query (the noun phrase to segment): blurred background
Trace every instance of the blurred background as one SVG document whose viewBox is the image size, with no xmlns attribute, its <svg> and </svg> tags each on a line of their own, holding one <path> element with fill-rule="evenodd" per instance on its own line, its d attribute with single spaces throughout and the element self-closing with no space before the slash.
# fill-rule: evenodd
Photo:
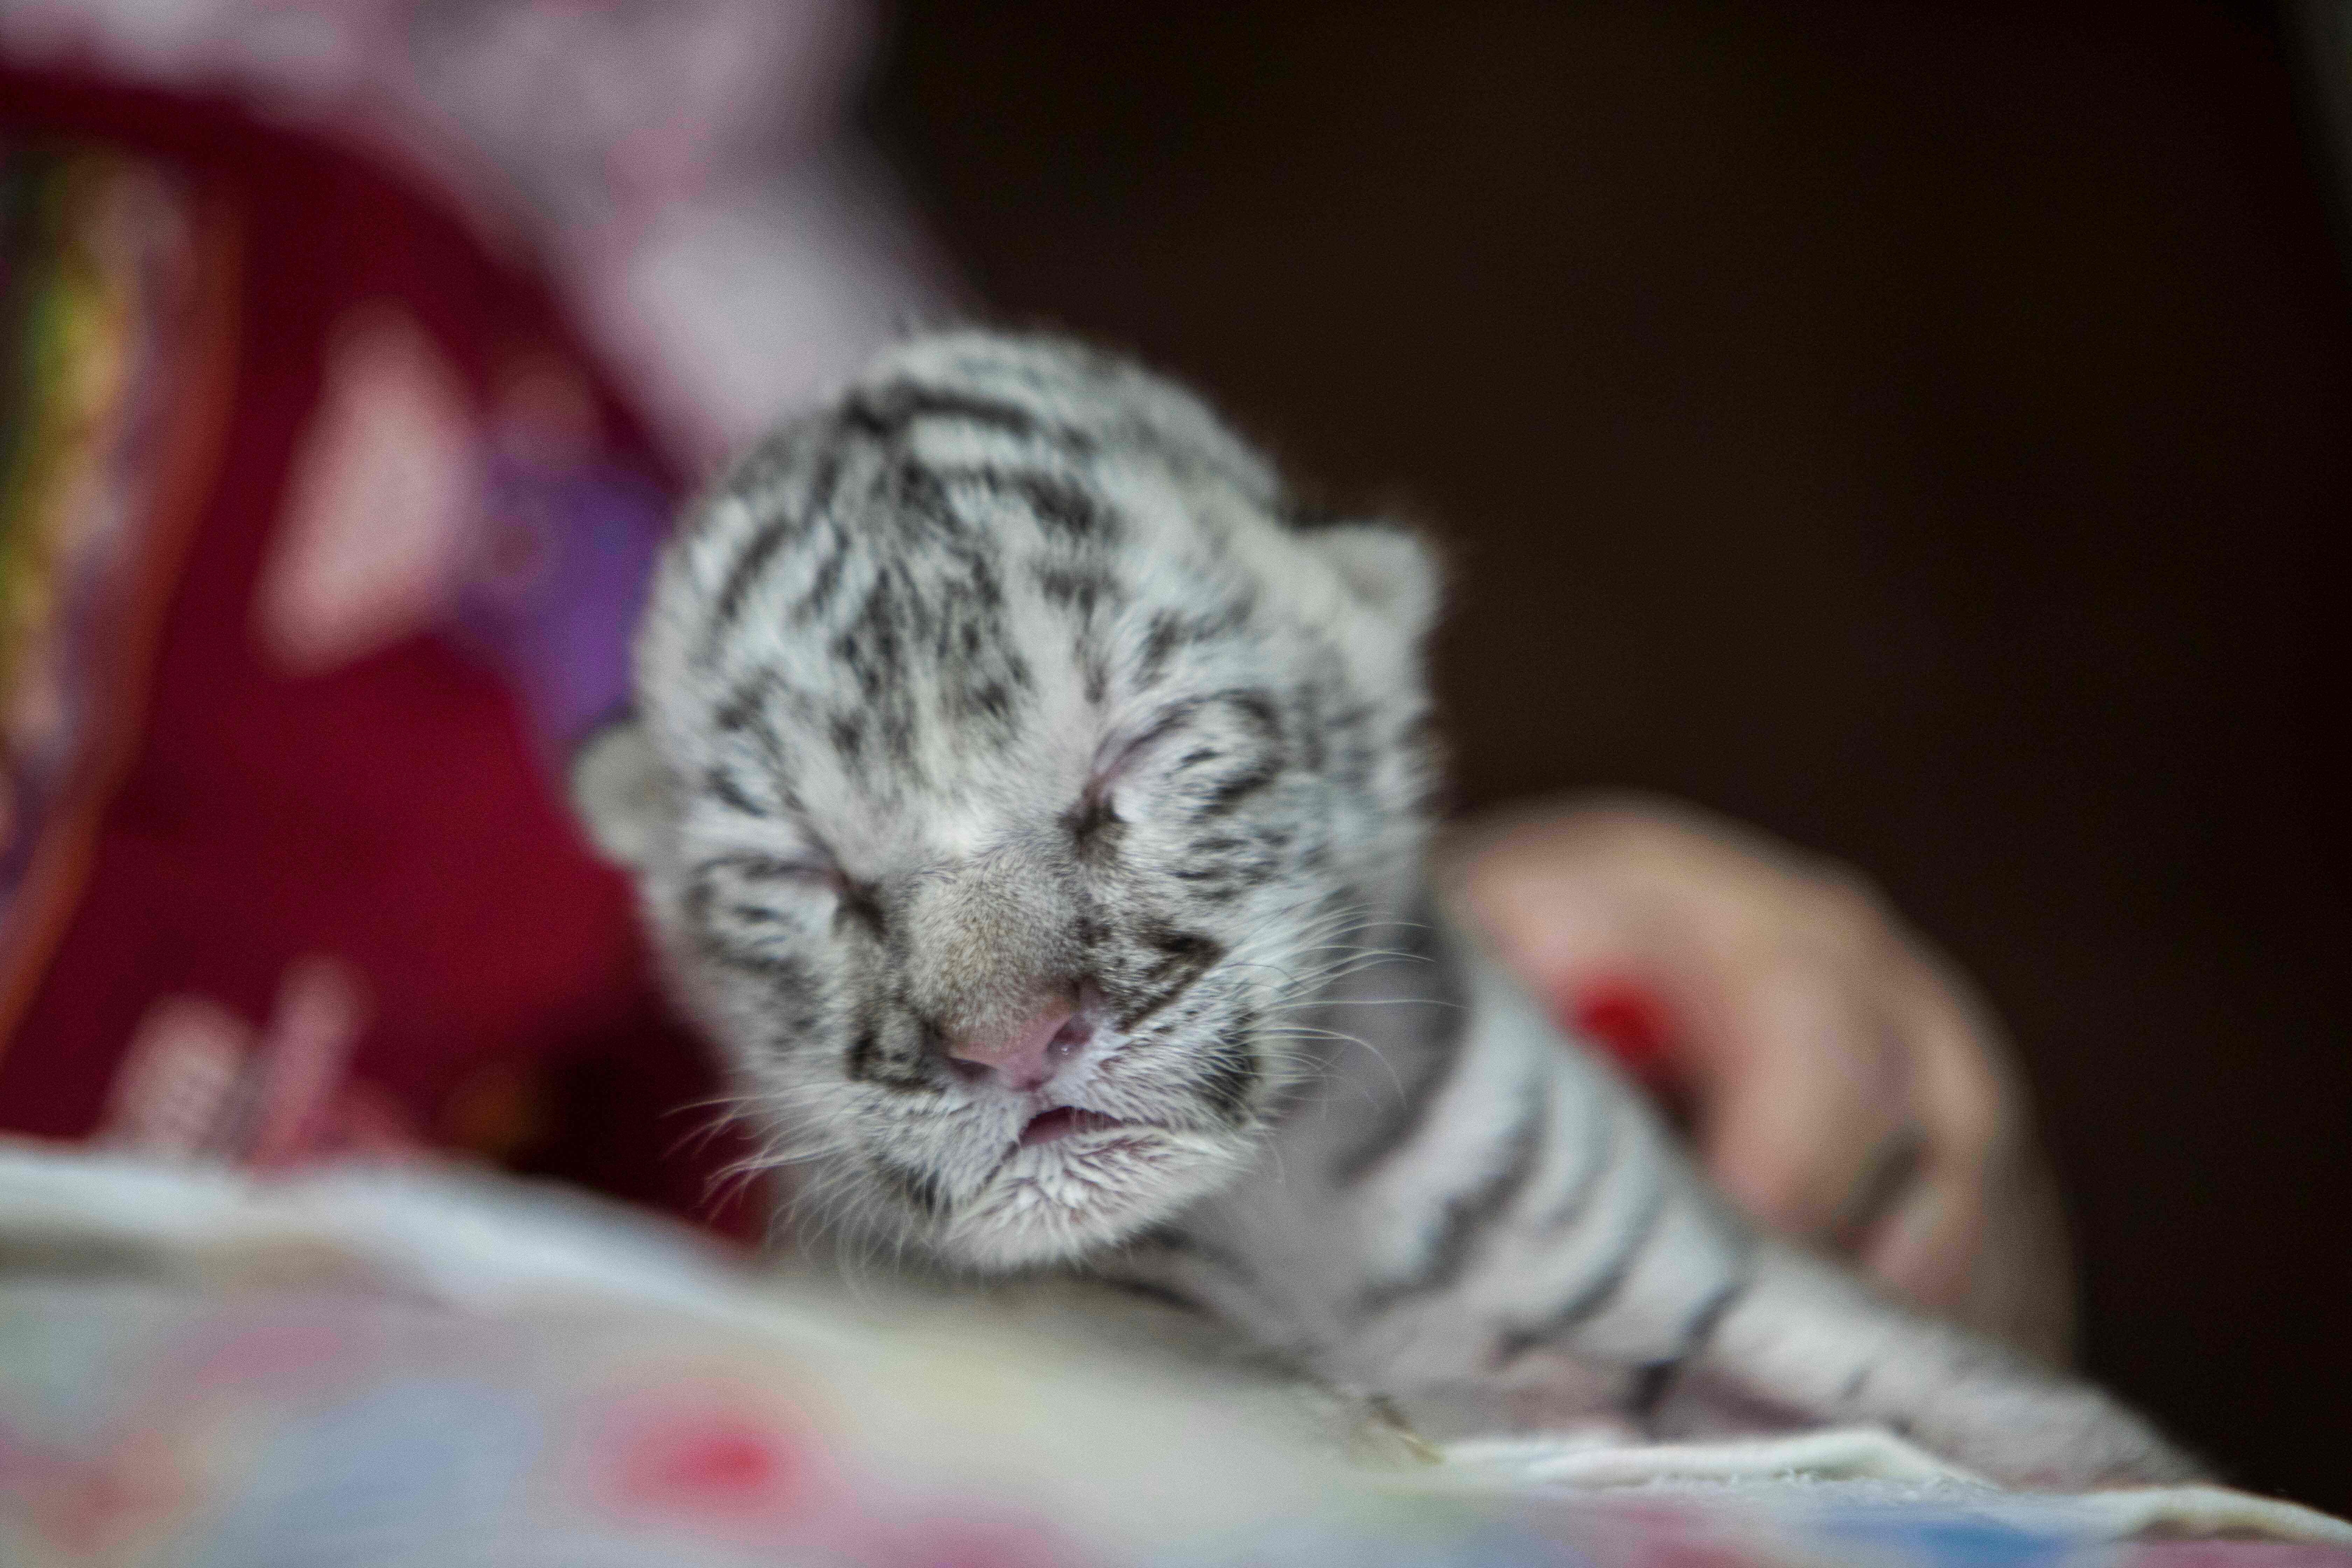
<svg viewBox="0 0 2352 1568">
<path fill-rule="evenodd" d="M 1454 600 L 1438 665 L 1464 806 L 1603 784 L 1688 796 L 1860 866 L 1977 977 L 2016 1033 L 2071 1204 L 2083 1269 L 2087 1365 L 2256 1484 L 2352 1509 L 2352 893 L 2345 672 L 2352 668 L 2352 293 L 2332 235 L 2295 19 L 2259 5 L 1509 4 L 1212 7 L 907 4 L 885 33 L 867 113 L 929 228 L 989 310 L 1120 342 L 1199 383 L 1333 498 L 1421 518 L 1449 547 Z"/>
<path fill-rule="evenodd" d="M 0 801 L 0 1127 L 265 1164 L 323 1152 L 453 1147 L 695 1213 L 710 1207 L 680 1107 L 712 1087 L 647 982 L 625 888 L 575 841 L 547 763 L 621 694 L 621 627 L 670 502 L 732 446 L 861 358 L 897 320 L 966 310 L 1107 339 L 1196 382 L 1334 502 L 1406 514 L 1444 542 L 1454 595 L 1437 662 L 1463 809 L 1601 785 L 1687 797 L 1861 868 L 1975 976 L 2015 1033 L 2075 1220 L 2088 1366 L 2251 1485 L 2351 1511 L 2352 784 L 2343 746 L 2352 456 L 2352 293 L 2328 199 L 2352 137 L 2352 6 L 2143 5 L 860 5 L 856 0 L 0 0 L 0 361 L 37 369 L 60 321 L 94 391 L 10 371 L 5 679 L 10 791 Z"/>
</svg>

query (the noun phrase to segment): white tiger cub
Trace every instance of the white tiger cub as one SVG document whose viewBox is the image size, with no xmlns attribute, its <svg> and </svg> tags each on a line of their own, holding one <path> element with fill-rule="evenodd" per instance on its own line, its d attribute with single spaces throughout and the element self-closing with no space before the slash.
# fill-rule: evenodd
<svg viewBox="0 0 2352 1568">
<path fill-rule="evenodd" d="M 804 1193 L 853 1231 L 971 1271 L 1078 1264 L 1153 1280 L 1323 1379 L 1389 1397 L 1426 1430 L 1541 1426 L 1609 1407 L 1646 1432 L 1875 1423 L 1993 1477 L 2047 1485 L 2176 1479 L 2193 1468 L 2143 1422 L 2096 1391 L 1883 1300 L 1848 1275 L 1753 1231 L 1704 1184 L 1638 1098 L 1433 913 L 1423 859 L 1433 767 L 1421 646 L 1438 601 L 1434 571 L 1414 536 L 1386 525 L 1305 521 L 1272 468 L 1191 395 L 1122 361 L 1061 341 L 963 331 L 899 344 L 828 407 L 771 436 L 688 518 L 666 554 L 637 647 L 637 716 L 589 748 L 576 782 L 599 844 L 634 868 L 672 984 L 728 1055 L 779 1160 L 807 1163 Z"/>
</svg>

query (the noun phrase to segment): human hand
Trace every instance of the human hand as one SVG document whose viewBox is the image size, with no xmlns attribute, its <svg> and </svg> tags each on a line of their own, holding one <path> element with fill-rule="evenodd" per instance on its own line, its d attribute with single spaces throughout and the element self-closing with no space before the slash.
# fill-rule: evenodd
<svg viewBox="0 0 2352 1568">
<path fill-rule="evenodd" d="M 2062 1363 L 2073 1334 L 2073 1285 L 2063 1222 L 2000 1026 L 1963 977 L 1853 872 L 1685 805 L 1618 799 L 1543 805 L 1467 825 L 1441 855 L 1450 890 L 1562 1022 L 1607 1037 L 1670 1105 L 1687 1111 L 1702 1162 L 1736 1203 L 1773 1229 L 1853 1259 L 1897 1294 Z"/>
</svg>

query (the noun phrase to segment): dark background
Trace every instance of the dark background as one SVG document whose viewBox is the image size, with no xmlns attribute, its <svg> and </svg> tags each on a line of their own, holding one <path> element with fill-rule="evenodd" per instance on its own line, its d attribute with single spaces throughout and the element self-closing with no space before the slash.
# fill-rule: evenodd
<svg viewBox="0 0 2352 1568">
<path fill-rule="evenodd" d="M 1458 580 L 1439 664 L 1465 806 L 1589 784 L 1634 784 L 1696 799 L 1862 866 L 1981 980 L 2020 1038 L 2079 1227 L 2088 1365 L 2252 1484 L 2352 1510 L 2352 1296 L 2345 1257 L 2352 1171 L 2352 910 L 2346 858 L 2341 541 L 2352 518 L 2352 311 L 2277 26 L 2259 6 L 1348 5 L 1234 7 L 904 4 L 887 42 L 870 115 L 902 174 L 990 309 L 1122 342 L 1198 383 L 1337 498 L 1407 508 L 1450 542 Z"/>
</svg>

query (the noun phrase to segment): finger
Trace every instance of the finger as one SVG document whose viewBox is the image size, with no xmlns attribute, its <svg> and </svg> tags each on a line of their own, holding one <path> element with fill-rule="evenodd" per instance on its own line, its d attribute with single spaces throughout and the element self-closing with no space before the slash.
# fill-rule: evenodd
<svg viewBox="0 0 2352 1568">
<path fill-rule="evenodd" d="M 1781 956 L 1731 993 L 1732 1005 L 1717 1017 L 1698 1019 L 1689 1037 L 1691 1058 L 1701 1078 L 1701 1144 L 1708 1168 L 1733 1199 L 1759 1220 L 1804 1237 L 1832 1244 L 1849 1226 L 1858 1203 L 1869 1203 L 1912 1134 L 1908 1056 L 1870 1001 L 1821 971 Z"/>
<path fill-rule="evenodd" d="M 1995 1025 L 1970 999 L 1963 984 L 1927 961 L 1918 964 L 1901 998 L 1919 1068 L 1914 1106 L 1928 1138 L 1921 1184 L 1868 1238 L 1862 1254 L 1865 1268 L 1902 1293 L 2062 1364 L 2071 1347 L 2074 1313 L 2073 1275 L 2062 1210 L 2032 1132 L 2030 1107 Z"/>
<path fill-rule="evenodd" d="M 1857 1248 L 1864 1268 L 1902 1296 L 1935 1310 L 1951 1310 L 1966 1298 L 1979 1250 L 1985 1215 L 1979 1186 L 1965 1175 L 1947 1170 L 1924 1173 L 1903 1193 Z"/>
<path fill-rule="evenodd" d="M 1864 1245 L 1859 1257 L 1864 1268 L 1894 1291 L 1943 1315 L 2018 1345 L 2053 1365 L 2064 1365 L 2071 1356 L 2074 1313 L 2074 1280 L 2063 1219 L 2050 1187 L 2037 1180 L 2004 1181 L 1997 1160 L 1981 1184 L 1958 1173 L 1927 1177 L 1917 1184 Z"/>
<path fill-rule="evenodd" d="M 1927 964 L 1906 958 L 1895 970 L 1885 1006 L 1899 1022 L 1913 1068 L 1909 1106 L 1922 1142 L 1918 1188 L 1895 1205 L 1864 1248 L 1866 1266 L 1906 1294 L 1932 1306 L 1949 1306 L 1966 1295 L 1982 1246 L 1993 1159 L 2018 1129 L 2014 1090 L 2001 1073 L 2000 1048 L 1989 1023 L 1977 1016 Z"/>
<path fill-rule="evenodd" d="M 1926 1172 L 1926 1139 L 1916 1121 L 1906 1121 L 1874 1151 L 1864 1173 L 1850 1194 L 1831 1241 L 1835 1251 L 1856 1254 L 1875 1237 L 1919 1187 Z"/>
</svg>

